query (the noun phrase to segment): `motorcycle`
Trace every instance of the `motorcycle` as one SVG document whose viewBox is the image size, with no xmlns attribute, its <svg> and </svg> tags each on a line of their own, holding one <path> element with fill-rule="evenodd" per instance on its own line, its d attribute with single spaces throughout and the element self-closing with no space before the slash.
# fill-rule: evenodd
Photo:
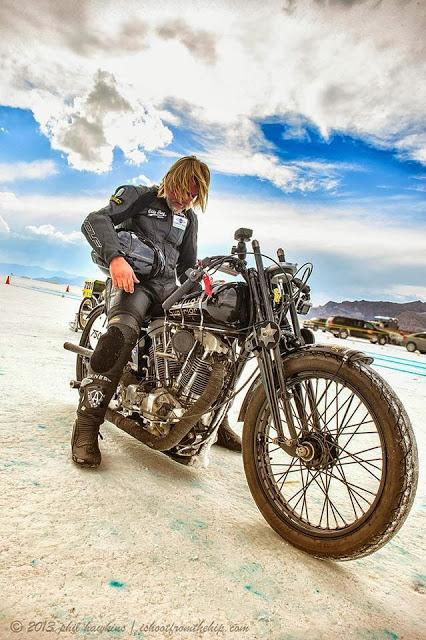
<svg viewBox="0 0 426 640">
<path fill-rule="evenodd" d="M 86 324 L 88 317 L 93 309 L 98 305 L 103 303 L 104 299 L 105 282 L 101 280 L 96 280 L 90 279 L 85 281 L 82 293 L 83 294 L 83 298 L 76 313 L 73 321 L 69 322 L 69 327 L 74 331 L 83 330 Z"/>
<path fill-rule="evenodd" d="M 395 535 L 408 515 L 415 496 L 418 474 L 417 448 L 410 421 L 400 400 L 385 380 L 370 367 L 374 359 L 360 351 L 333 345 L 315 345 L 311 331 L 299 327 L 298 315 L 307 314 L 310 308 L 309 265 L 301 275 L 295 264 L 287 262 L 282 248 L 266 268 L 258 240 L 251 241 L 252 252 L 246 251 L 253 232 L 242 227 L 235 232 L 236 244 L 229 255 L 208 257 L 187 273 L 188 279 L 163 303 L 160 315 L 153 312 L 141 328 L 140 339 L 124 372 L 105 418 L 152 449 L 167 453 L 176 460 L 193 464 L 207 458 L 209 449 L 216 439 L 219 425 L 237 394 L 246 390 L 238 418 L 243 423 L 242 450 L 245 475 L 254 501 L 268 524 L 286 541 L 315 557 L 346 560 L 362 557 L 379 549 Z M 64 348 L 77 353 L 76 380 L 70 384 L 77 389 L 87 373 L 88 364 L 98 339 L 106 329 L 106 317 L 103 305 L 91 312 L 79 345 L 65 343 Z M 236 280 L 211 284 L 211 275 L 219 271 L 232 276 Z M 252 374 L 242 385 L 241 381 L 251 359 L 257 363 Z M 190 291 L 203 280 L 204 291 Z M 253 255 L 254 266 L 248 266 L 247 255 Z"/>
</svg>

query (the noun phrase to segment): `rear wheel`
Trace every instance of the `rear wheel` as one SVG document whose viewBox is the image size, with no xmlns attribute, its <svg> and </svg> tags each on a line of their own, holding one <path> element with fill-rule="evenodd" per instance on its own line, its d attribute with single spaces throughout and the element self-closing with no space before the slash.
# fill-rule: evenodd
<svg viewBox="0 0 426 640">
<path fill-rule="evenodd" d="M 415 352 L 416 350 L 416 344 L 413 342 L 408 342 L 406 345 L 406 349 L 410 352 Z"/>
<path fill-rule="evenodd" d="M 263 516 L 279 535 L 301 550 L 319 557 L 346 560 L 370 554 L 388 541 L 400 527 L 407 516 L 415 495 L 418 471 L 417 450 L 408 416 L 393 391 L 382 378 L 366 365 L 359 363 L 349 365 L 333 354 L 311 353 L 288 356 L 285 361 L 286 383 L 290 396 L 299 443 L 305 450 L 304 458 L 287 454 L 276 442 L 277 432 L 272 423 L 264 389 L 260 385 L 255 392 L 246 413 L 243 432 L 243 457 L 245 473 L 253 497 Z M 281 411 L 283 430 L 288 434 L 283 411 Z"/>
<path fill-rule="evenodd" d="M 387 340 L 385 336 L 380 336 L 378 339 L 378 340 L 379 345 L 383 345 L 382 346 L 387 344 Z"/>
</svg>

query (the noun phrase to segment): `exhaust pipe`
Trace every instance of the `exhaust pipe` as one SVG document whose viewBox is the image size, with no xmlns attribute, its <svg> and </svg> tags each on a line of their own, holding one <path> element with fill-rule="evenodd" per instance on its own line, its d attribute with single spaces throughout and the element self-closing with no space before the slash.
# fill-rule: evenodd
<svg viewBox="0 0 426 640">
<path fill-rule="evenodd" d="M 156 451 L 166 451 L 177 445 L 189 432 L 206 410 L 208 410 L 217 399 L 223 387 L 225 372 L 224 364 L 219 362 L 213 365 L 208 384 L 204 392 L 173 427 L 167 435 L 163 437 L 157 437 L 145 430 L 135 421 L 118 413 L 118 412 L 108 408 L 106 414 L 105 418 L 119 428 Z"/>
<path fill-rule="evenodd" d="M 208 384 L 202 394 L 173 427 L 167 435 L 162 438 L 157 437 L 145 430 L 135 421 L 109 408 L 106 412 L 105 419 L 138 440 L 155 450 L 166 451 L 180 443 L 200 418 L 214 403 L 222 390 L 225 374 L 225 368 L 222 362 L 218 362 L 213 365 Z M 66 341 L 63 346 L 67 350 L 89 358 L 93 355 L 93 350 Z M 71 388 L 78 388 L 78 381 L 70 381 Z"/>
</svg>

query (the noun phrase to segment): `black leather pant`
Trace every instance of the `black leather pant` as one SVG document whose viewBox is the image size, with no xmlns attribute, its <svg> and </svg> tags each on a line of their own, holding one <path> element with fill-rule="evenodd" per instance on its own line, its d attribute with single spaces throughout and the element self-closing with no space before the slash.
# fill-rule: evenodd
<svg viewBox="0 0 426 640">
<path fill-rule="evenodd" d="M 131 358 L 132 351 L 138 340 L 141 323 L 150 312 L 154 315 L 162 315 L 161 303 L 172 293 L 176 286 L 175 281 L 155 281 L 136 284 L 134 293 L 127 293 L 123 290 L 112 287 L 111 279 L 107 279 L 105 296 L 108 321 L 108 329 L 100 338 L 91 358 L 86 378 L 82 382 L 80 388 L 80 399 L 77 411 L 77 419 L 84 425 L 99 426 L 104 420 L 106 411 L 110 401 L 115 392 L 124 367 Z"/>
</svg>

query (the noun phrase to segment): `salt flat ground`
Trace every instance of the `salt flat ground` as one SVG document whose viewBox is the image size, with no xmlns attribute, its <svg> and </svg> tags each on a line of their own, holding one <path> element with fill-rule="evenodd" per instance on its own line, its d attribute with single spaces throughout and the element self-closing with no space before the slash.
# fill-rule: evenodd
<svg viewBox="0 0 426 640">
<path fill-rule="evenodd" d="M 0 284 L 1 478 L 1 559 L 0 638 L 75 638 L 269 638 L 280 640 L 347 638 L 368 640 L 425 639 L 425 575 L 423 532 L 425 512 L 425 402 L 426 378 L 416 369 L 409 373 L 387 368 L 376 368 L 397 392 L 406 407 L 416 434 L 421 465 L 420 482 L 415 504 L 404 526 L 391 542 L 371 556 L 347 563 L 320 561 L 293 549 L 270 528 L 256 507 L 245 480 L 241 455 L 213 446 L 208 469 L 186 468 L 147 448 L 109 423 L 102 428 L 102 466 L 96 470 L 79 469 L 71 462 L 69 440 L 78 395 L 67 386 L 74 373 L 74 356 L 61 348 L 65 339 L 77 342 L 80 336 L 67 327 L 79 304 L 75 298 L 62 297 L 63 287 L 41 285 L 38 290 Z M 426 364 L 426 357 L 391 346 L 381 347 L 349 340 L 344 343 L 376 353 Z M 177 630 L 170 636 L 160 625 L 194 625 L 203 622 L 189 633 Z M 238 431 L 243 426 L 235 422 L 241 400 L 237 398 L 231 414 Z M 320 341 L 334 340 L 325 334 L 316 335 Z"/>
</svg>

